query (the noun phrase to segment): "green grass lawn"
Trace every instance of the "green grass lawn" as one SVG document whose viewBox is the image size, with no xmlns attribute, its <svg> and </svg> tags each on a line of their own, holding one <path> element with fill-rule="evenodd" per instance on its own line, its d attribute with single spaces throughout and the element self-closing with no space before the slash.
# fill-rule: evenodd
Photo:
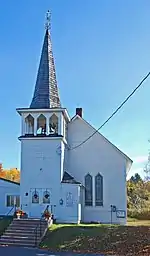
<svg viewBox="0 0 150 256">
<path fill-rule="evenodd" d="M 53 225 L 48 231 L 45 238 L 41 244 L 41 248 L 48 248 L 53 251 L 83 252 L 87 253 L 88 252 L 105 254 L 114 255 L 114 254 L 121 255 L 150 255 L 150 221 L 141 221 L 129 220 L 129 225 L 125 226 L 113 225 L 99 225 L 101 224 L 93 225 L 89 225 L 85 224 L 79 225 Z"/>
<path fill-rule="evenodd" d="M 3 219 L 3 216 L 1 220 L 0 218 L 0 237 L 2 235 L 5 230 L 11 222 L 12 221 L 12 217 L 4 217 Z"/>
</svg>

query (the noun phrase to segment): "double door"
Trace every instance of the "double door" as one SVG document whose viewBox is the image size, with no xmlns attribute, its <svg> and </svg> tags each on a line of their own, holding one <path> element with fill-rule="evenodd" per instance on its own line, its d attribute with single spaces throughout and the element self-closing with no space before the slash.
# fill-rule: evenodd
<svg viewBox="0 0 150 256">
<path fill-rule="evenodd" d="M 51 211 L 51 203 L 52 197 L 51 190 L 48 188 L 31 188 L 30 191 L 30 217 L 36 218 L 40 218 L 42 215 L 44 211 L 47 206 L 48 204 Z"/>
</svg>

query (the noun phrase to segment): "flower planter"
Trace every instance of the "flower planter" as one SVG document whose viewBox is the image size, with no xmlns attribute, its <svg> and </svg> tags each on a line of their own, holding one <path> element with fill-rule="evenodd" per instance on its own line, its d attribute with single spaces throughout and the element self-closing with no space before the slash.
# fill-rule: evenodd
<svg viewBox="0 0 150 256">
<path fill-rule="evenodd" d="M 17 219 L 20 219 L 21 214 L 20 216 L 20 214 L 15 214 L 17 215 Z"/>
<path fill-rule="evenodd" d="M 17 209 L 14 213 L 14 218 L 20 219 L 25 218 L 29 217 L 28 216 L 24 211 L 18 209 L 18 211 Z"/>
</svg>

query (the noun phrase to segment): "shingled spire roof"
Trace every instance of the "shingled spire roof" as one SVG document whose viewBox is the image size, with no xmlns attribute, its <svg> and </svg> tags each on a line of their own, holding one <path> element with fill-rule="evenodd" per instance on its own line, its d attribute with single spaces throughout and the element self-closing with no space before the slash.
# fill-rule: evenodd
<svg viewBox="0 0 150 256">
<path fill-rule="evenodd" d="M 47 16 L 46 31 L 43 46 L 40 62 L 37 77 L 34 93 L 30 108 L 37 109 L 58 108 L 62 107 L 61 106 L 58 90 L 56 77 L 54 59 L 52 49 L 52 45 L 50 31 L 50 15 L 48 11 Z"/>
</svg>

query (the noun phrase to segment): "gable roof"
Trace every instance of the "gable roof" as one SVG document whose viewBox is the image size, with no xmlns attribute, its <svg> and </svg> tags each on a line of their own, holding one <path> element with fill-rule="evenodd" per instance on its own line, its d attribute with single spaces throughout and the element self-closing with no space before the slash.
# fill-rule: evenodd
<svg viewBox="0 0 150 256">
<path fill-rule="evenodd" d="M 20 183 L 18 182 L 12 181 L 4 178 L 0 178 L 0 180 L 7 182 L 12 183 L 16 185 L 20 185 Z"/>
<path fill-rule="evenodd" d="M 76 181 L 73 176 L 72 176 L 67 172 L 65 171 L 63 176 L 62 183 L 76 184 L 80 184 L 79 185 L 82 183 Z"/>
<path fill-rule="evenodd" d="M 93 129 L 94 129 L 94 132 L 98 131 L 96 132 L 100 135 L 101 135 L 104 140 L 108 143 L 117 151 L 127 160 L 129 164 L 128 168 L 130 168 L 133 162 L 133 160 L 131 159 L 116 146 L 111 142 L 103 135 L 88 122 L 84 119 L 78 115 L 76 115 L 72 117 L 71 122 L 77 119 L 78 119 L 80 120 Z"/>
</svg>

